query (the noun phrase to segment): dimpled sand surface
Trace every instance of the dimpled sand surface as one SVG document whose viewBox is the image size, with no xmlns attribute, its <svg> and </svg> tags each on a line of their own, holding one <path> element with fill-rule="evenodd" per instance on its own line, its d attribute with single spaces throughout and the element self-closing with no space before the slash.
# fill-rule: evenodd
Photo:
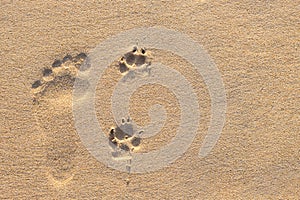
<svg viewBox="0 0 300 200">
<path fill-rule="evenodd" d="M 299 1 L 217 1 L 213 0 L 161 1 L 38 1 L 0 0 L 0 57 L 1 62 L 0 85 L 0 112 L 0 199 L 300 199 L 300 115 L 299 110 L 300 46 Z M 111 97 L 115 86 L 122 77 L 131 75 L 148 76 L 151 63 L 159 62 L 179 72 L 192 86 L 201 111 L 201 115 L 196 136 L 186 152 L 174 162 L 161 169 L 144 173 L 129 173 L 133 164 L 129 159 L 124 167 L 128 172 L 118 171 L 97 160 L 87 149 L 76 131 L 72 107 L 72 95 L 74 82 L 88 53 L 104 40 L 123 31 L 142 27 L 162 27 L 186 34 L 205 49 L 219 69 L 225 88 L 227 105 L 225 126 L 216 145 L 206 157 L 198 157 L 199 150 L 209 127 L 211 103 L 208 89 L 203 79 L 188 61 L 170 51 L 140 47 L 123 52 L 105 70 L 97 83 L 95 95 L 95 112 L 100 126 L 116 151 L 113 155 L 118 157 L 118 150 L 123 149 L 126 155 L 155 151 L 168 144 L 175 137 L 180 121 L 180 105 L 175 94 L 165 86 L 157 84 L 144 85 L 134 92 L 130 99 L 130 119 L 125 118 L 121 125 L 130 128 L 131 119 L 142 127 L 150 121 L 148 113 L 150 107 L 155 104 L 163 105 L 166 113 L 166 119 L 159 133 L 149 138 L 140 138 L 139 134 L 125 135 L 113 120 Z M 190 131 L 187 127 L 186 134 Z"/>
</svg>

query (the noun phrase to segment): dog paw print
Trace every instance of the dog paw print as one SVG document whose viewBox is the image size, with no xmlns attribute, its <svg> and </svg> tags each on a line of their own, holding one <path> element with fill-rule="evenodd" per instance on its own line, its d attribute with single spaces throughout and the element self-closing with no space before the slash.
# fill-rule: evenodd
<svg viewBox="0 0 300 200">
<path fill-rule="evenodd" d="M 122 119 L 121 125 L 120 126 L 111 128 L 109 135 L 109 140 L 113 147 L 115 151 L 113 154 L 115 157 L 121 149 L 122 150 L 126 152 L 133 152 L 139 149 L 139 144 L 140 146 L 141 140 L 140 135 L 144 132 L 142 131 L 136 131 L 132 123 L 131 122 L 130 118 L 126 119 Z"/>
<path fill-rule="evenodd" d="M 151 56 L 149 51 L 144 48 L 140 48 L 134 47 L 132 51 L 128 52 L 121 57 L 118 62 L 119 69 L 122 74 L 123 76 L 124 74 L 124 81 L 128 80 L 133 79 L 138 76 L 142 77 L 150 75 L 151 66 Z"/>
</svg>

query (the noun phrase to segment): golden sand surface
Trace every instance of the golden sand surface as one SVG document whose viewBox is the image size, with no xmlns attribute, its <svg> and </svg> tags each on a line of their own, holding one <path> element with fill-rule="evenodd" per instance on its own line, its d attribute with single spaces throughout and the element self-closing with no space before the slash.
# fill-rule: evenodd
<svg viewBox="0 0 300 200">
<path fill-rule="evenodd" d="M 299 51 L 300 47 L 299 1 L 246 1 L 205 0 L 169 1 L 53 1 L 5 0 L 0 2 L 0 32 L 1 36 L 0 47 L 1 68 L 0 79 L 1 90 L 0 141 L 0 199 L 300 199 L 300 121 L 299 117 L 300 55 Z M 201 119 L 197 135 L 192 144 L 182 156 L 173 163 L 157 171 L 139 174 L 122 172 L 108 167 L 93 157 L 82 143 L 75 129 L 72 108 L 72 95 L 74 80 L 77 70 L 73 61 L 67 65 L 74 68 L 53 69 L 54 76 L 61 73 L 67 75 L 58 78 L 48 77 L 46 89 L 39 93 L 38 102 L 34 98 L 32 84 L 43 79 L 44 68 L 51 69 L 55 59 L 61 59 L 68 54 L 74 57 L 82 52 L 89 52 L 105 39 L 129 29 L 154 26 L 172 29 L 185 34 L 203 46 L 218 67 L 224 83 L 227 101 L 226 122 L 219 140 L 209 155 L 203 158 L 198 157 L 199 149 L 207 131 L 210 118 L 210 97 L 205 83 L 189 62 L 169 52 L 155 49 L 151 50 L 153 60 L 160 62 L 180 72 L 195 88 L 201 111 Z M 164 86 L 152 84 L 140 88 L 132 96 L 130 103 L 130 115 L 140 126 L 149 123 L 148 108 L 154 104 L 162 104 L 167 112 L 167 119 L 160 133 L 141 142 L 138 151 L 146 152 L 158 149 L 168 143 L 174 136 L 179 123 L 180 108 L 173 93 Z M 114 124 L 110 100 L 115 85 L 122 76 L 113 64 L 107 68 L 97 85 L 96 96 L 96 112 L 101 128 L 108 133 Z"/>
</svg>

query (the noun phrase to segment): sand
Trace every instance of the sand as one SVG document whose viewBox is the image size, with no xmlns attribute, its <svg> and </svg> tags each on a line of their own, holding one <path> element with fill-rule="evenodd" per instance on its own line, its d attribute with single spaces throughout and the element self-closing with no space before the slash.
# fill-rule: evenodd
<svg viewBox="0 0 300 200">
<path fill-rule="evenodd" d="M 191 1 L 118 1 L 114 2 L 102 1 L 13 1 L 0 1 L 1 39 L 0 45 L 1 69 L 1 100 L 0 171 L 1 175 L 0 192 L 0 199 L 300 199 L 299 77 L 300 61 L 299 50 L 300 46 L 299 5 L 296 1 Z M 176 55 L 166 51 L 150 49 L 153 59 L 179 71 L 195 88 L 201 111 L 201 118 L 196 137 L 183 155 L 173 163 L 159 170 L 146 173 L 127 173 L 113 169 L 98 161 L 87 149 L 76 131 L 72 109 L 72 94 L 75 74 L 55 79 L 39 97 L 38 104 L 34 99 L 32 84 L 38 80 L 42 80 L 44 68 L 52 69 L 53 62 L 69 54 L 75 56 L 82 52 L 88 53 L 100 43 L 111 36 L 133 28 L 154 27 L 163 27 L 184 33 L 203 46 L 218 68 L 225 86 L 227 103 L 226 120 L 222 133 L 216 145 L 207 157 L 202 158 L 198 157 L 199 150 L 206 134 L 211 115 L 209 92 L 201 76 L 195 71 L 190 63 Z M 160 133 L 141 142 L 139 152 L 153 151 L 169 143 L 176 134 L 176 129 L 180 123 L 180 107 L 172 91 L 160 85 L 147 85 L 135 92 L 130 101 L 130 115 L 140 126 L 149 123 L 148 108 L 154 104 L 162 104 L 167 112 L 167 119 Z M 95 109 L 101 128 L 108 134 L 114 124 L 110 100 L 115 85 L 122 76 L 116 65 L 112 63 L 97 84 Z"/>
</svg>

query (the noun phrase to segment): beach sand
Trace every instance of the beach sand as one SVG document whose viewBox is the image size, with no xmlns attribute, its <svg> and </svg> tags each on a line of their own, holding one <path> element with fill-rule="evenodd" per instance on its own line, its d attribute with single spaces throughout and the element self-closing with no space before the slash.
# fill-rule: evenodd
<svg viewBox="0 0 300 200">
<path fill-rule="evenodd" d="M 1 72 L 0 76 L 1 96 L 0 174 L 1 172 L 0 199 L 300 199 L 300 146 L 299 111 L 300 43 L 299 6 L 296 1 L 203 1 L 189 0 L 184 2 L 176 1 L 63 1 L 12 1 L 0 1 L 1 39 L 0 44 Z M 176 161 L 157 171 L 139 174 L 122 172 L 108 167 L 93 157 L 82 142 L 75 128 L 72 110 L 72 96 L 75 74 L 57 78 L 38 96 L 38 103 L 34 98 L 32 84 L 43 79 L 44 68 L 52 69 L 53 61 L 64 58 L 68 53 L 74 57 L 82 52 L 87 53 L 107 38 L 129 29 L 154 26 L 172 29 L 185 34 L 203 46 L 218 68 L 225 86 L 227 103 L 226 120 L 222 133 L 216 145 L 207 157 L 202 158 L 198 157 L 199 150 L 207 131 L 210 118 L 210 96 L 202 77 L 198 74 L 189 62 L 169 52 L 160 50 L 150 50 L 153 60 L 164 64 L 180 72 L 195 87 L 201 113 L 201 118 L 196 136 L 188 150 Z M 168 88 L 155 84 L 139 88 L 132 97 L 130 103 L 130 115 L 137 124 L 144 125 L 149 122 L 148 109 L 154 104 L 162 104 L 167 112 L 167 118 L 163 128 L 159 134 L 141 141 L 138 152 L 146 152 L 156 150 L 169 143 L 176 133 L 176 129 L 180 123 L 180 108 L 175 96 Z M 111 96 L 115 85 L 122 76 L 116 65 L 112 64 L 106 70 L 97 85 L 95 107 L 100 126 L 107 135 L 115 124 L 111 108 Z"/>
</svg>

